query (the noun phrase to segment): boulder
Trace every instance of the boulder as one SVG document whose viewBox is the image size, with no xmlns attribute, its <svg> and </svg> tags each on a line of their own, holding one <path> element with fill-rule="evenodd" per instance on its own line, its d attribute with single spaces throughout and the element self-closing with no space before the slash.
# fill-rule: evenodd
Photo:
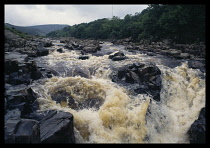
<svg viewBox="0 0 210 148">
<path fill-rule="evenodd" d="M 24 86 L 19 86 L 19 88 L 11 90 L 7 90 L 5 93 L 6 98 L 7 102 L 7 107 L 6 105 L 7 110 L 19 109 L 19 110 L 21 113 L 21 118 L 27 118 L 30 113 L 36 111 L 39 107 L 37 100 L 36 101 L 37 97 L 36 95 L 30 87 Z"/>
<path fill-rule="evenodd" d="M 40 122 L 40 135 L 41 143 L 75 143 L 74 131 L 73 122 L 73 116 L 71 113 L 65 112 L 60 111 L 50 110 Z"/>
<path fill-rule="evenodd" d="M 8 110 L 4 117 L 5 122 L 6 124 L 6 121 L 12 118 L 19 119 L 20 119 L 21 115 L 21 111 L 17 108 L 16 109 L 10 110 Z"/>
<path fill-rule="evenodd" d="M 61 49 L 63 48 L 60 48 L 56 50 L 58 51 L 56 52 L 63 53 L 65 52 Z"/>
<path fill-rule="evenodd" d="M 206 143 L 206 116 L 205 107 L 201 109 L 198 119 L 194 121 L 187 133 L 188 133 L 189 137 L 190 143 Z"/>
<path fill-rule="evenodd" d="M 24 119 L 16 118 L 12 118 L 8 120 L 5 123 L 4 130 L 5 128 L 5 143 L 40 143 L 40 129 L 39 122 L 35 120 L 31 119 Z"/>
<path fill-rule="evenodd" d="M 49 47 L 53 46 L 52 42 L 50 41 L 46 41 L 43 43 L 43 47 Z"/>
<path fill-rule="evenodd" d="M 146 63 L 135 63 L 127 65 L 122 66 L 115 70 L 113 72 L 110 76 L 113 82 L 115 82 L 121 84 L 125 86 L 129 86 L 130 91 L 134 94 L 147 94 L 152 96 L 154 100 L 159 101 L 160 101 L 160 94 L 162 81 L 160 76 L 161 74 L 161 72 L 159 68 L 153 63 L 148 63 L 144 62 Z M 133 85 L 128 85 L 130 84 L 135 84 Z"/>
<path fill-rule="evenodd" d="M 67 43 L 64 47 L 70 50 L 74 50 L 74 46 L 73 48 L 72 44 Z"/>
<path fill-rule="evenodd" d="M 89 59 L 89 56 L 85 55 L 82 55 L 77 58 L 83 60 Z"/>
<path fill-rule="evenodd" d="M 117 51 L 115 52 L 114 52 L 109 55 L 109 59 L 112 59 L 114 61 L 118 61 L 123 60 L 128 58 L 123 54 L 125 53 L 118 51 Z"/>
<path fill-rule="evenodd" d="M 67 107 L 71 108 L 75 110 L 78 110 L 86 108 L 88 109 L 89 108 L 96 109 L 98 110 L 99 108 L 103 103 L 104 102 L 103 99 L 102 99 L 96 95 L 93 97 L 88 98 L 84 98 L 84 100 L 79 100 L 79 101 L 72 96 L 71 93 L 66 91 L 65 88 L 60 88 L 50 93 L 52 100 L 56 101 L 56 103 L 60 103 L 62 107 L 63 106 L 69 106 Z"/>
<path fill-rule="evenodd" d="M 84 48 L 83 46 L 83 51 L 86 53 L 92 53 L 97 52 L 97 47 L 95 46 L 85 46 Z"/>
<path fill-rule="evenodd" d="M 206 69 L 205 60 L 192 60 L 188 61 L 188 64 L 189 68 L 198 69 L 200 69 L 201 72 L 205 72 Z"/>
<path fill-rule="evenodd" d="M 36 50 L 37 50 L 37 56 L 45 56 L 49 54 L 49 50 L 43 47 L 44 46 L 42 42 L 40 43 L 39 43 Z"/>
</svg>

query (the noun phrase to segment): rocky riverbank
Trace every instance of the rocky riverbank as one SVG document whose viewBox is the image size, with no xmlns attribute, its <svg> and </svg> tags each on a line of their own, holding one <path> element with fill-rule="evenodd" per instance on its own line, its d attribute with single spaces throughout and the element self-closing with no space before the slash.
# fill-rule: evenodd
<svg viewBox="0 0 210 148">
<path fill-rule="evenodd" d="M 191 44 L 178 44 L 166 39 L 161 42 L 152 42 L 145 40 L 143 40 L 139 42 L 134 42 L 129 38 L 126 39 L 118 40 L 111 41 L 115 44 L 118 45 L 124 45 L 126 50 L 130 51 L 131 52 L 139 51 L 141 53 L 146 54 L 152 56 L 154 56 L 158 54 L 167 56 L 168 57 L 174 58 L 178 60 L 184 60 L 189 61 L 188 63 L 190 68 L 198 68 L 202 71 L 205 71 L 205 66 L 206 60 L 205 62 L 206 54 L 206 47 L 204 43 L 203 42 Z"/>
<path fill-rule="evenodd" d="M 77 51 L 81 53 L 77 59 L 84 61 L 92 57 L 90 55 L 100 56 L 104 55 L 97 54 L 101 49 L 101 42 L 93 40 L 80 40 L 73 38 L 59 38 L 60 42 L 57 43 L 56 47 L 63 46 L 56 49 L 51 39 L 33 37 L 29 39 L 23 39 L 9 31 L 5 29 L 5 78 L 5 96 L 4 100 L 5 114 L 5 127 L 4 125 L 5 133 L 5 143 L 76 143 L 75 134 L 74 115 L 68 112 L 48 109 L 50 110 L 39 112 L 38 94 L 32 89 L 31 84 L 40 80 L 51 78 L 54 76 L 60 76 L 56 68 L 49 68 L 38 66 L 35 58 L 46 56 L 55 51 L 62 54 L 66 54 L 64 48 L 71 51 Z M 162 71 L 153 63 L 149 62 L 135 62 L 130 64 L 117 66 L 115 65 L 111 65 L 112 72 L 109 76 L 112 81 L 119 84 L 123 87 L 127 87 L 129 84 L 129 91 L 132 95 L 147 94 L 151 96 L 156 102 L 160 101 L 160 94 L 162 81 L 160 76 Z M 185 46 L 184 54 L 182 50 L 183 48 L 180 44 L 180 50 L 176 44 L 177 50 L 167 44 L 161 43 L 152 43 L 149 45 L 144 44 L 136 45 L 127 39 L 123 41 L 116 41 L 113 43 L 125 45 L 125 49 L 131 51 L 137 51 L 152 55 L 155 54 L 162 54 L 171 57 L 180 59 L 189 60 L 188 64 L 193 68 L 200 69 L 205 71 L 205 54 L 203 45 L 199 46 L 199 54 L 196 52 L 188 52 Z M 51 94 L 52 99 L 59 103 L 66 102 L 67 100 L 67 95 L 71 97 L 68 98 L 68 105 L 77 110 L 84 108 L 90 108 L 94 107 L 97 109 L 104 103 L 102 100 L 100 95 L 96 91 L 94 97 L 91 96 L 82 102 L 77 103 L 72 94 L 68 94 L 67 89 L 60 90 L 58 89 Z M 198 119 L 193 124 L 189 130 L 190 142 L 193 143 L 205 142 L 205 109 L 203 109 Z M 95 72 L 92 67 L 86 71 L 82 69 L 81 64 L 80 67 L 71 72 L 70 76 L 80 76 L 88 79 L 90 76 L 89 71 Z M 107 59 L 116 62 L 130 59 L 122 52 L 115 52 L 108 55 Z M 197 49 L 194 45 L 191 50 Z M 200 139 L 196 137 L 203 137 Z"/>
</svg>

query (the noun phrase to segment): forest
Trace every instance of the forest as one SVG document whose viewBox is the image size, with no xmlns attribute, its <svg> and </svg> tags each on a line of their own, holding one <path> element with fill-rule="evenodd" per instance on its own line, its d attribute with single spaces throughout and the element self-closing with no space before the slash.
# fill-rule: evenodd
<svg viewBox="0 0 210 148">
<path fill-rule="evenodd" d="M 135 15 L 128 14 L 122 19 L 116 16 L 111 19 L 106 18 L 100 19 L 87 23 L 83 23 L 65 27 L 64 29 L 51 32 L 46 35 L 49 37 L 73 37 L 81 39 L 116 39 L 131 38 L 133 42 L 138 42 L 142 39 L 152 41 L 160 41 L 163 39 L 169 39 L 177 43 L 188 43 L 205 42 L 205 5 L 191 5 L 187 4 L 183 5 L 161 4 L 151 4 L 141 12 L 136 12 Z"/>
</svg>

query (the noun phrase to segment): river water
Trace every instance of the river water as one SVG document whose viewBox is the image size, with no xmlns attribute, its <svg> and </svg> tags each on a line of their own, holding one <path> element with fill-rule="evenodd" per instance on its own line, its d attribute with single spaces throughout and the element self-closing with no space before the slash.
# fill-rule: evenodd
<svg viewBox="0 0 210 148">
<path fill-rule="evenodd" d="M 60 110 L 72 113 L 74 117 L 74 127 L 76 142 L 79 143 L 189 143 L 189 138 L 187 132 L 191 125 L 198 117 L 200 111 L 205 105 L 205 74 L 196 69 L 189 68 L 187 63 L 183 61 L 179 61 L 164 57 L 160 55 L 154 56 L 150 56 L 136 52 L 129 52 L 124 50 L 124 46 L 116 45 L 106 42 L 102 45 L 102 49 L 95 54 L 88 54 L 89 59 L 83 60 L 77 58 L 82 54 L 78 51 L 65 49 L 63 44 L 58 41 L 53 41 L 53 46 L 49 55 L 36 58 L 37 65 L 54 71 L 53 77 L 38 80 L 32 84 L 32 88 L 39 96 L 38 100 L 40 109 L 38 111 L 43 111 L 51 109 Z M 136 62 L 144 62 L 147 61 L 154 62 L 161 71 L 162 87 L 161 85 L 160 101 L 158 102 L 152 99 L 151 96 L 145 94 L 133 95 L 129 92 L 129 86 L 123 86 L 112 81 L 109 76 L 114 68 Z M 57 103 L 51 98 L 60 91 L 65 92 L 67 96 L 69 93 L 77 103 L 85 102 L 89 98 L 97 98 L 100 104 L 99 108 L 75 108 L 68 105 L 68 100 Z M 123 51 L 128 58 L 121 61 L 113 61 L 108 58 L 110 53 L 117 51 Z M 57 49 L 61 47 L 64 53 L 60 53 L 52 49 Z"/>
</svg>

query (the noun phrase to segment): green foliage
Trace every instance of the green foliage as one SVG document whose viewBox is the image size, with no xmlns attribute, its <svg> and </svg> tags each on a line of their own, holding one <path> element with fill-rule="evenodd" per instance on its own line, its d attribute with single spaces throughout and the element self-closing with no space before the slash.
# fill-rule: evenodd
<svg viewBox="0 0 210 148">
<path fill-rule="evenodd" d="M 55 37 L 59 37 L 63 36 L 65 37 L 69 36 L 78 38 L 83 39 L 91 38 L 92 39 L 121 39 L 131 37 L 133 41 L 139 41 L 143 39 L 154 41 L 160 41 L 167 38 L 179 43 L 193 43 L 197 41 L 205 41 L 205 5 L 184 5 L 154 4 L 150 4 L 148 8 L 144 9 L 141 13 L 135 13 L 135 15 L 128 14 L 122 19 L 115 16 L 111 19 L 104 18 L 93 21 L 89 23 L 84 23 L 66 27 L 64 29 L 51 32 L 46 36 Z"/>
<path fill-rule="evenodd" d="M 4 26 L 6 30 L 9 30 L 15 34 L 21 37 L 22 38 L 26 39 L 30 37 L 30 35 L 26 33 L 16 30 L 14 27 L 10 28 L 6 26 Z"/>
</svg>

